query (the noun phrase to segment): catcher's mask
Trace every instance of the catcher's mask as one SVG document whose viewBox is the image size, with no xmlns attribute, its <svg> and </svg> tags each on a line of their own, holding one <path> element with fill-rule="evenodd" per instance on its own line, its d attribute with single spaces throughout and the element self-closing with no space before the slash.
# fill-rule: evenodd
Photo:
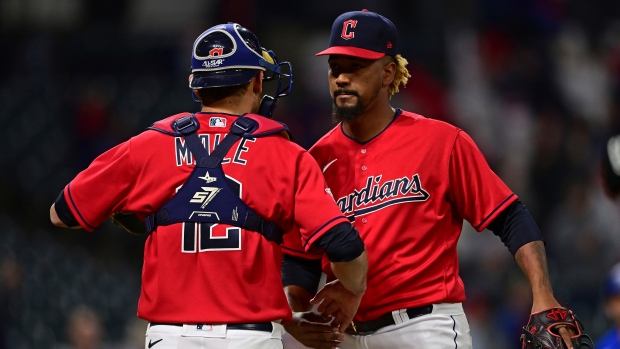
<svg viewBox="0 0 620 349">
<path fill-rule="evenodd" d="M 278 98 L 287 96 L 291 92 L 293 80 L 292 73 L 292 65 L 288 62 L 278 62 L 274 53 L 261 47 L 257 37 L 249 30 L 236 23 L 228 23 L 215 26 L 202 33 L 193 44 L 191 71 L 193 75 L 188 87 L 194 90 L 239 85 L 249 82 L 261 71 L 265 72 L 263 81 L 271 81 L 277 79 L 278 83 L 276 90 L 275 97 L 264 95 L 261 101 L 259 112 L 262 116 L 270 117 L 276 105 Z M 194 101 L 201 102 L 197 98 L 193 95 Z"/>
</svg>

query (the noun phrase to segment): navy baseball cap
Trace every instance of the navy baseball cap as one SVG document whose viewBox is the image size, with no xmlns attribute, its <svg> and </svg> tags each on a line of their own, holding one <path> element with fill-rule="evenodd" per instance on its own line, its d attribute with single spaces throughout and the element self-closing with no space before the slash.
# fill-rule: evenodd
<svg viewBox="0 0 620 349">
<path fill-rule="evenodd" d="M 365 9 L 364 10 L 347 12 L 337 17 L 332 26 L 329 44 L 327 49 L 316 54 L 316 56 L 327 55 L 344 55 L 368 59 L 379 59 L 386 55 L 394 56 L 398 54 L 398 33 L 396 28 L 390 20 L 383 16 Z"/>
</svg>

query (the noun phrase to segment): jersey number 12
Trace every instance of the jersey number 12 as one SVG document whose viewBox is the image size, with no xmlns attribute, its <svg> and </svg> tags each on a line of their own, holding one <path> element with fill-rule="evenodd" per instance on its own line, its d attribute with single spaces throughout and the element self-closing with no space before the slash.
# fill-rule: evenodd
<svg viewBox="0 0 620 349">
<path fill-rule="evenodd" d="M 225 224 L 209 223 L 203 223 L 185 222 L 183 225 L 183 232 L 182 253 L 189 253 L 231 250 L 241 250 L 241 228 L 230 226 Z"/>
</svg>

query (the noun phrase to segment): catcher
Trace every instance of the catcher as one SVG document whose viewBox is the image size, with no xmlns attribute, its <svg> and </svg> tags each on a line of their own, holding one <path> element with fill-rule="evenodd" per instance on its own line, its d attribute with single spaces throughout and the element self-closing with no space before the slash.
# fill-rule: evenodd
<svg viewBox="0 0 620 349">
<path fill-rule="evenodd" d="M 327 189 L 319 167 L 307 152 L 291 141 L 286 125 L 270 119 L 278 98 L 290 94 L 292 85 L 291 63 L 277 61 L 274 52 L 263 49 L 256 35 L 236 22 L 213 26 L 194 41 L 189 89 L 201 106 L 199 112 L 177 114 L 156 122 L 147 130 L 101 154 L 66 186 L 50 209 L 50 220 L 57 226 L 94 230 L 112 215 L 115 222 L 129 231 L 149 234 L 145 242 L 141 289 L 137 316 L 149 322 L 144 348 L 165 349 L 225 348 L 230 349 L 282 349 L 283 323 L 291 320 L 292 315 L 281 286 L 281 233 L 294 227 L 305 237 L 304 249 L 322 251 L 330 255 L 334 271 L 341 279 L 344 288 L 354 296 L 335 321 L 347 325 L 353 318 L 365 289 L 367 262 L 364 244 L 356 230 L 341 213 Z M 278 81 L 275 97 L 263 94 L 263 82 Z"/>
</svg>

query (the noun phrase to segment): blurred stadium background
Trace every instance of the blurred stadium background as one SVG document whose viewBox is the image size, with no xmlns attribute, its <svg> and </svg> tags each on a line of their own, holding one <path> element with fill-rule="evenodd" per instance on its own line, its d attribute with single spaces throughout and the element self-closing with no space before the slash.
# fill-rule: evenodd
<svg viewBox="0 0 620 349">
<path fill-rule="evenodd" d="M 332 21 L 342 12 L 367 8 L 389 17 L 399 28 L 401 51 L 410 63 L 411 81 L 393 100 L 393 105 L 453 123 L 467 131 L 476 141 L 494 169 L 521 198 L 534 215 L 546 239 L 551 273 L 557 298 L 575 310 L 595 339 L 610 326 L 602 311 L 602 286 L 609 267 L 620 259 L 620 206 L 604 196 L 597 175 L 600 149 L 607 135 L 620 131 L 620 2 L 612 0 L 409 0 L 340 2 L 336 1 L 214 0 L 0 0 L 0 142 L 4 142 L 0 158 L 0 349 L 85 348 L 69 342 L 76 324 L 92 324 L 84 333 L 101 334 L 101 344 L 87 348 L 142 348 L 144 323 L 135 319 L 144 237 L 128 235 L 109 222 L 93 233 L 55 228 L 48 221 L 48 209 L 65 184 L 101 152 L 145 129 L 153 122 L 177 112 L 198 110 L 187 87 L 192 42 L 203 31 L 219 22 L 237 21 L 257 34 L 262 44 L 293 64 L 295 82 L 292 95 L 280 101 L 275 118 L 288 124 L 298 144 L 308 147 L 331 127 L 325 59 L 313 55 L 326 46 Z M 519 348 L 518 338 L 531 306 L 529 285 L 500 240 L 487 231 L 478 234 L 467 225 L 460 242 L 461 271 L 467 290 L 466 306 L 476 349 Z"/>
</svg>

